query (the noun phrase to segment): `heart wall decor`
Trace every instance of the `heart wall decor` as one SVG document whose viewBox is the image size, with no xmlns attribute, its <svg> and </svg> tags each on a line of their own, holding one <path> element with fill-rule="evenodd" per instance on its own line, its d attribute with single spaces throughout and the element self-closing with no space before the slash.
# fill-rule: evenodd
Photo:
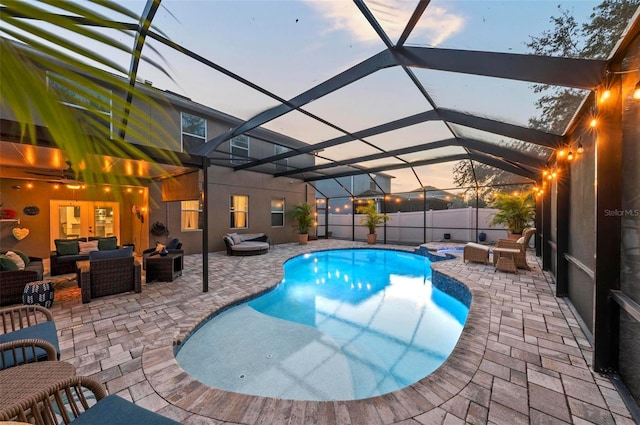
<svg viewBox="0 0 640 425">
<path fill-rule="evenodd" d="M 27 228 L 19 228 L 17 227 L 12 229 L 12 233 L 15 238 L 19 241 L 25 238 L 29 235 L 29 229 Z"/>
</svg>

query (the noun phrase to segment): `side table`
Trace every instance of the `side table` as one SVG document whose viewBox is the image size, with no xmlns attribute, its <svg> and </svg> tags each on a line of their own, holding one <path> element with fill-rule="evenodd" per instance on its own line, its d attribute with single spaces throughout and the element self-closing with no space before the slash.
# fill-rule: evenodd
<svg viewBox="0 0 640 425">
<path fill-rule="evenodd" d="M 158 255 L 146 258 L 146 282 L 148 283 L 155 280 L 169 282 L 173 281 L 177 277 L 182 275 L 183 254 L 179 253 L 170 253 L 164 256 Z"/>
<path fill-rule="evenodd" d="M 48 308 L 52 306 L 54 299 L 54 286 L 52 282 L 47 280 L 41 280 L 27 283 L 24 288 L 22 299 L 24 305 L 39 305 Z"/>
</svg>

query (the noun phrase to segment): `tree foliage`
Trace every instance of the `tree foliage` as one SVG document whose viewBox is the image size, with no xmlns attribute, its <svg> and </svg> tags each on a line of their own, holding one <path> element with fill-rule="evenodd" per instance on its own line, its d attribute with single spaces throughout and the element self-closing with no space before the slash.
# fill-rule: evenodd
<svg viewBox="0 0 640 425">
<path fill-rule="evenodd" d="M 81 164 L 96 154 L 125 158 L 133 157 L 148 161 L 151 168 L 157 166 L 130 140 L 145 141 L 154 136 L 153 142 L 167 140 L 170 136 L 163 126 L 151 120 L 150 109 L 166 118 L 165 110 L 147 95 L 129 85 L 127 65 L 110 59 L 103 51 L 117 51 L 132 55 L 134 40 L 132 33 L 116 29 L 116 22 L 106 16 L 119 16 L 124 20 L 138 22 L 140 17 L 113 0 L 104 0 L 85 3 L 40 1 L 27 2 L 15 1 L 3 2 L 3 10 L 0 16 L 0 88 L 2 105 L 21 126 L 23 142 L 36 143 L 36 124 L 46 127 L 54 143 L 73 164 Z M 89 169 L 83 174 L 87 183 L 117 183 L 117 177 L 110 173 Z M 166 74 L 163 67 L 143 55 L 143 60 Z M 178 164 L 177 156 L 166 154 L 166 162 Z M 125 97 L 130 93 L 140 101 L 129 104 Z M 84 25 L 78 24 L 79 19 L 90 24 Z M 126 134 L 126 141 L 120 137 L 121 132 Z M 138 103 L 145 104 L 147 108 L 137 107 Z M 85 44 L 81 40 L 93 40 Z M 129 42 L 120 42 L 121 37 Z"/>
</svg>

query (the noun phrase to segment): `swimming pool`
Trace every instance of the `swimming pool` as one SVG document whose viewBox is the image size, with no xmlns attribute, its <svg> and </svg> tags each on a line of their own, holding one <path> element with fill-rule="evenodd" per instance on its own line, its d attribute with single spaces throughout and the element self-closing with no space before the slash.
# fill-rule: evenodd
<svg viewBox="0 0 640 425">
<path fill-rule="evenodd" d="M 387 393 L 412 384 L 437 369 L 453 350 L 464 325 L 468 309 L 463 303 L 432 286 L 430 263 L 427 258 L 406 252 L 377 249 L 350 249 L 317 252 L 296 257 L 285 263 L 283 281 L 272 290 L 255 299 L 227 310 L 206 322 L 187 339 L 176 355 L 177 361 L 184 370 L 200 381 L 213 387 L 247 394 L 301 400 L 341 400 L 360 399 Z"/>
</svg>

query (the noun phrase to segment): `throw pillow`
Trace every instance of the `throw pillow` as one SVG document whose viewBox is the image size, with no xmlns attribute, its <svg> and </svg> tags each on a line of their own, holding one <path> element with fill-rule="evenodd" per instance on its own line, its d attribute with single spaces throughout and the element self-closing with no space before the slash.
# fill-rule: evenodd
<svg viewBox="0 0 640 425">
<path fill-rule="evenodd" d="M 97 240 L 91 240 L 93 241 L 85 242 L 78 242 L 79 246 L 79 254 L 84 255 L 86 255 L 90 253 L 88 252 L 96 251 L 100 248 L 98 248 L 99 241 Z"/>
<path fill-rule="evenodd" d="M 516 242 L 519 244 L 523 244 L 524 242 L 524 237 L 520 237 L 522 238 L 519 238 Z"/>
<path fill-rule="evenodd" d="M 240 235 L 236 234 L 232 234 L 229 236 L 233 239 L 234 243 L 235 244 L 239 244 L 243 242 L 243 240 Z"/>
<path fill-rule="evenodd" d="M 166 246 L 162 244 L 158 243 L 156 243 L 156 252 L 159 252 L 166 248 Z"/>
<path fill-rule="evenodd" d="M 232 238 L 228 235 L 225 235 L 223 239 L 230 245 L 228 246 L 233 246 L 234 244 L 234 242 Z"/>
<path fill-rule="evenodd" d="M 13 251 L 21 257 L 25 264 L 25 266 L 29 265 L 30 261 L 31 261 L 29 257 L 24 253 L 21 251 L 14 249 Z"/>
<path fill-rule="evenodd" d="M 23 260 L 19 255 L 12 251 L 8 251 L 5 255 L 15 263 L 19 270 L 23 270 L 25 268 L 25 264 Z"/>
<path fill-rule="evenodd" d="M 3 271 L 14 271 L 18 270 L 18 268 L 15 262 L 5 255 L 0 255 L 0 270 Z"/>
<path fill-rule="evenodd" d="M 111 250 L 118 249 L 117 242 L 117 238 L 115 237 L 108 237 L 106 238 L 102 238 L 98 239 L 98 249 L 102 251 L 103 250 Z"/>
<path fill-rule="evenodd" d="M 167 249 L 178 249 L 179 241 L 179 239 L 175 238 L 169 241 L 166 246 Z"/>
<path fill-rule="evenodd" d="M 79 243 L 77 240 L 73 241 L 61 241 L 55 241 L 57 254 L 58 256 L 73 255 L 79 255 Z"/>
</svg>

